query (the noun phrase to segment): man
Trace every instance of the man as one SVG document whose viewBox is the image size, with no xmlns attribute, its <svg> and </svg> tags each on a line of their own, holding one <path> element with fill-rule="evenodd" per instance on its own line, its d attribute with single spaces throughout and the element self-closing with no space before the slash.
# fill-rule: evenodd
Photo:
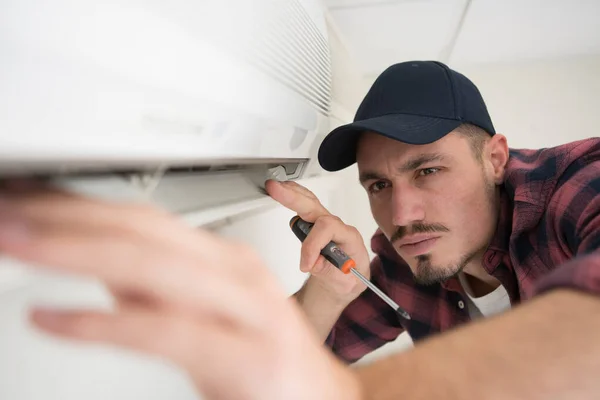
<svg viewBox="0 0 600 400">
<path fill-rule="evenodd" d="M 600 141 L 588 140 L 553 149 L 509 152 L 505 137 L 495 133 L 479 92 L 466 78 L 438 63 L 411 62 L 393 66 L 378 78 L 359 109 L 354 123 L 333 131 L 323 143 L 319 160 L 327 170 L 338 170 L 357 161 L 362 183 L 369 195 L 372 213 L 380 228 L 372 243 L 379 256 L 370 265 L 361 236 L 329 213 L 310 192 L 296 184 L 268 182 L 267 190 L 273 197 L 315 225 L 302 247 L 301 269 L 312 273 L 301 291 L 290 301 L 250 248 L 193 230 L 157 210 L 90 200 L 35 185 L 14 184 L 4 191 L 0 207 L 0 252 L 34 263 L 102 279 L 114 293 L 118 303 L 115 312 L 36 310 L 32 319 L 44 330 L 67 338 L 110 343 L 169 358 L 183 367 L 208 398 L 315 399 L 509 398 L 513 399 L 596 398 L 600 392 L 600 344 L 597 339 L 600 326 L 600 265 L 599 196 Z M 356 261 L 358 267 L 411 314 L 411 320 L 402 320 L 355 280 L 332 267 L 319 256 L 319 250 L 333 239 Z M 420 343 L 414 349 L 360 368 L 347 369 L 322 346 L 324 340 L 344 360 L 354 360 L 397 336 L 404 329 Z M 493 317 L 464 325 L 472 317 L 502 313 Z M 430 334 L 463 325 L 439 336 Z"/>
<path fill-rule="evenodd" d="M 592 254 L 600 241 L 600 200 L 595 200 L 600 183 L 600 141 L 594 139 L 538 151 L 508 151 L 506 138 L 496 133 L 480 92 L 470 80 L 439 62 L 406 62 L 389 67 L 375 82 L 358 110 L 354 123 L 338 128 L 325 139 L 318 157 L 325 170 L 335 171 L 357 162 L 361 183 L 368 194 L 373 215 L 380 229 L 371 242 L 378 255 L 369 268 L 362 242 L 340 221 L 317 224 L 312 234 L 319 237 L 318 243 L 306 242 L 302 267 L 309 272 L 320 247 L 336 236 L 343 247 L 357 259 L 364 272 L 412 315 L 411 321 L 401 318 L 372 292 L 366 290 L 351 276 L 329 273 L 330 264 L 317 264 L 329 274 L 322 279 L 316 272 L 297 295 L 298 300 L 335 353 L 348 361 L 354 361 L 396 337 L 405 329 L 416 342 L 434 333 L 448 330 L 472 319 L 498 314 L 541 293 L 557 287 L 573 287 L 585 292 L 595 293 L 599 290 L 600 264 L 596 265 Z"/>
</svg>

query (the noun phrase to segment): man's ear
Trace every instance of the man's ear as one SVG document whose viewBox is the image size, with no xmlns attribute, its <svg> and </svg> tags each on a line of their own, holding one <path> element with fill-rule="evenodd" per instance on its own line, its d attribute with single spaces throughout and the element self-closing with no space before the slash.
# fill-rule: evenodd
<svg viewBox="0 0 600 400">
<path fill-rule="evenodd" d="M 492 168 L 494 182 L 497 184 L 501 184 L 504 179 L 505 169 L 509 159 L 509 153 L 506 136 L 499 134 L 494 134 L 488 141 L 486 145 L 486 152 L 489 158 Z"/>
</svg>

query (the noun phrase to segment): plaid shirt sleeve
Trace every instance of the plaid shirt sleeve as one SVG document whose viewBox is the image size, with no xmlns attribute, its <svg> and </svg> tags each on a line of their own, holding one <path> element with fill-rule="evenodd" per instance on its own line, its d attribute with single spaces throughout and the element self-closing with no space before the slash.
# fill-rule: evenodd
<svg viewBox="0 0 600 400">
<path fill-rule="evenodd" d="M 366 290 L 346 308 L 334 326 L 325 343 L 341 359 L 349 363 L 355 362 L 365 355 L 387 343 L 396 339 L 403 330 L 395 311 L 378 297 L 371 290 Z M 383 272 L 381 259 L 377 255 L 371 263 L 371 281 L 385 292 L 389 293 L 388 283 Z"/>
<path fill-rule="evenodd" d="M 548 246 L 550 251 L 566 253 L 571 259 L 538 281 L 534 289 L 534 294 L 539 294 L 557 288 L 572 288 L 594 294 L 600 294 L 600 161 L 594 161 L 581 167 L 574 166 L 573 170 L 567 171 L 569 176 L 558 181 L 557 187 L 547 207 L 547 230 L 553 230 L 556 243 L 549 241 Z"/>
</svg>

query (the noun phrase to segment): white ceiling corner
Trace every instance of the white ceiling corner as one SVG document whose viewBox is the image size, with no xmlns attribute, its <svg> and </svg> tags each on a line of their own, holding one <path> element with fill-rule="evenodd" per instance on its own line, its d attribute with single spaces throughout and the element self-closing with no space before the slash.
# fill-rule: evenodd
<svg viewBox="0 0 600 400">
<path fill-rule="evenodd" d="M 391 64 L 408 60 L 439 60 L 453 37 L 464 7 L 466 0 L 402 0 L 398 1 L 360 0 L 327 0 L 332 16 L 353 52 L 360 67 L 365 75 L 377 74 Z"/>
<path fill-rule="evenodd" d="M 565 58 L 570 56 L 600 54 L 600 0 L 472 0 L 468 3 L 464 0 L 323 0 L 356 58 L 364 75 L 376 75 L 393 63 L 415 59 L 437 59 L 455 65 L 490 63 L 512 63 L 527 60 L 536 60 L 552 58 Z M 449 59 L 443 59 L 448 50 L 452 50 Z M 461 18 L 467 4 L 468 8 L 461 25 Z"/>
</svg>

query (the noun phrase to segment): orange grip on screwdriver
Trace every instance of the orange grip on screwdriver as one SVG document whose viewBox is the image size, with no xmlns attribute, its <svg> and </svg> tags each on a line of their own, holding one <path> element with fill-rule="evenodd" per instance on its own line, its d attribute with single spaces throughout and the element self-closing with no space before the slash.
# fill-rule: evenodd
<svg viewBox="0 0 600 400">
<path fill-rule="evenodd" d="M 351 258 L 341 249 L 338 246 L 335 242 L 330 241 L 320 252 L 326 259 L 345 274 L 349 274 L 352 268 L 356 267 L 355 261 Z M 290 226 L 292 230 L 301 242 L 304 242 L 314 224 L 305 221 L 298 216 L 294 216 L 290 221 Z"/>
</svg>

